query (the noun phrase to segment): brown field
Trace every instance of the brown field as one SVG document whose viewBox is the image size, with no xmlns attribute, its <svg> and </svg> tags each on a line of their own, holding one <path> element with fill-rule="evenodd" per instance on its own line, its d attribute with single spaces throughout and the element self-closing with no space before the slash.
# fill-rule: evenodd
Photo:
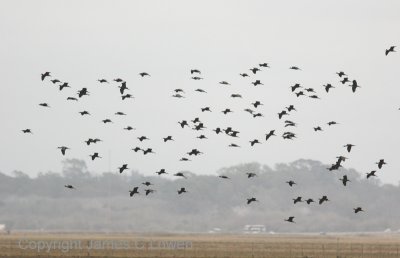
<svg viewBox="0 0 400 258">
<path fill-rule="evenodd" d="M 221 257 L 264 257 L 269 258 L 320 257 L 325 258 L 336 257 L 370 257 L 387 258 L 392 257 L 400 258 L 399 250 L 400 246 L 400 235 L 390 234 L 336 235 L 232 235 L 208 234 L 91 234 L 31 233 L 15 233 L 8 235 L 0 235 L 0 258 L 11 257 L 17 258 L 32 257 L 94 257 L 98 258 L 115 257 Z"/>
</svg>

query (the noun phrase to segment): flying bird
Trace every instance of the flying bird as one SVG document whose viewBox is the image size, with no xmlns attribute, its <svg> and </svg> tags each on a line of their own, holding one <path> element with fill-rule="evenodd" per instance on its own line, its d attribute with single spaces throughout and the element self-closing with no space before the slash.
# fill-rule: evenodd
<svg viewBox="0 0 400 258">
<path fill-rule="evenodd" d="M 117 169 L 119 169 L 119 173 L 122 173 L 124 170 L 129 169 L 127 164 L 123 164 L 122 166 Z"/>
<path fill-rule="evenodd" d="M 64 154 L 65 156 L 66 150 L 70 149 L 69 148 L 65 146 L 61 146 L 57 148 L 60 149 L 63 156 Z"/>
<path fill-rule="evenodd" d="M 385 50 L 385 54 L 386 56 L 391 52 L 397 52 L 394 50 L 396 46 L 391 46 L 390 48 Z"/>
<path fill-rule="evenodd" d="M 294 218 L 296 217 L 293 216 L 288 217 L 290 218 L 283 220 L 291 223 L 295 223 Z"/>
<path fill-rule="evenodd" d="M 50 75 L 51 77 L 50 72 L 46 72 L 42 74 L 41 75 L 41 80 L 43 81 L 46 77 L 50 77 Z"/>
<path fill-rule="evenodd" d="M 132 191 L 129 191 L 130 195 L 131 198 L 134 194 L 139 194 L 139 190 L 138 192 L 139 187 L 134 187 Z"/>
<path fill-rule="evenodd" d="M 377 161 L 376 164 L 378 164 L 378 168 L 381 169 L 383 165 L 388 164 L 386 163 L 385 163 L 384 159 L 380 159 L 378 163 Z"/>
</svg>

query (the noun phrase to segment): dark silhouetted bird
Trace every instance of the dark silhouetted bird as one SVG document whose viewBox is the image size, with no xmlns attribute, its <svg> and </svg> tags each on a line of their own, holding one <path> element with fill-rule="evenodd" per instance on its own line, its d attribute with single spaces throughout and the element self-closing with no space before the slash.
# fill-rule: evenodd
<svg viewBox="0 0 400 258">
<path fill-rule="evenodd" d="M 145 192 L 146 196 L 150 194 L 151 193 L 153 193 L 157 190 L 149 189 L 145 189 Z"/>
<path fill-rule="evenodd" d="M 336 73 L 339 77 L 346 76 L 346 74 L 342 71 Z"/>
<path fill-rule="evenodd" d="M 358 85 L 356 80 L 353 80 L 352 83 L 352 85 L 349 85 L 352 89 L 353 92 L 355 92 L 357 88 L 361 87 Z"/>
<path fill-rule="evenodd" d="M 300 196 L 296 197 L 298 198 L 292 199 L 294 203 L 295 204 L 299 202 L 303 202 L 302 199 L 302 197 Z"/>
<path fill-rule="evenodd" d="M 354 212 L 354 213 L 363 212 L 365 211 L 360 207 L 356 207 L 358 208 L 353 208 Z"/>
<path fill-rule="evenodd" d="M 161 170 L 155 173 L 159 174 L 157 175 L 168 174 L 165 169 L 159 169 Z"/>
<path fill-rule="evenodd" d="M 290 187 L 291 187 L 296 184 L 293 180 L 288 181 L 285 183 L 288 183 Z"/>
<path fill-rule="evenodd" d="M 199 88 L 195 90 L 195 91 L 203 93 L 208 93 L 204 90 Z"/>
<path fill-rule="evenodd" d="M 61 91 L 65 88 L 71 88 L 66 81 L 65 83 L 64 83 L 60 85 L 59 86 L 59 90 Z"/>
<path fill-rule="evenodd" d="M 82 89 L 78 91 L 78 94 L 79 98 L 80 98 L 86 95 L 89 95 L 89 91 L 88 93 L 87 88 L 82 88 Z"/>
<path fill-rule="evenodd" d="M 246 73 L 240 73 L 240 76 L 244 77 L 248 77 L 250 76 Z"/>
<path fill-rule="evenodd" d="M 86 115 L 90 115 L 91 114 L 87 111 L 83 111 L 79 112 L 81 115 L 82 116 Z"/>
<path fill-rule="evenodd" d="M 56 79 L 50 81 L 54 84 L 61 82 L 60 80 Z"/>
<path fill-rule="evenodd" d="M 142 72 L 138 74 L 142 77 L 146 76 L 150 76 L 151 75 L 146 72 Z"/>
<path fill-rule="evenodd" d="M 252 146 L 253 146 L 258 143 L 259 144 L 261 143 L 257 140 L 259 139 L 255 139 L 251 141 L 249 141 L 251 145 Z"/>
<path fill-rule="evenodd" d="M 231 94 L 231 97 L 234 98 L 241 98 L 243 97 L 239 94 Z"/>
<path fill-rule="evenodd" d="M 298 97 L 299 97 L 303 95 L 305 95 L 303 91 L 301 91 L 299 92 L 294 94 Z"/>
<path fill-rule="evenodd" d="M 24 129 L 21 131 L 25 134 L 30 133 L 28 134 L 32 134 L 32 133 L 31 129 Z"/>
<path fill-rule="evenodd" d="M 383 165 L 388 164 L 386 163 L 385 163 L 384 159 L 380 159 L 378 163 L 377 161 L 376 164 L 378 164 L 378 168 L 381 169 Z"/>
<path fill-rule="evenodd" d="M 201 74 L 201 72 L 197 69 L 193 69 L 190 71 L 192 75 L 193 74 L 196 73 Z"/>
<path fill-rule="evenodd" d="M 290 87 L 293 93 L 296 89 L 303 87 L 298 83 L 294 84 L 296 85 L 290 86 Z"/>
<path fill-rule="evenodd" d="M 119 166 L 119 172 L 121 173 L 125 170 L 129 169 L 127 164 L 123 164 L 120 168 Z"/>
<path fill-rule="evenodd" d="M 297 111 L 294 106 L 295 105 L 291 105 L 285 108 L 289 111 L 287 112 L 296 111 Z"/>
<path fill-rule="evenodd" d="M 137 140 L 138 138 L 140 142 L 145 141 L 143 140 L 148 140 L 150 139 L 145 136 L 140 136 L 142 137 L 137 137 Z"/>
<path fill-rule="evenodd" d="M 285 111 L 287 110 L 284 110 L 279 113 L 278 114 L 279 119 L 281 119 L 284 115 L 288 115 L 289 114 Z"/>
<path fill-rule="evenodd" d="M 101 83 L 110 83 L 105 79 L 99 79 L 97 80 Z"/>
<path fill-rule="evenodd" d="M 186 187 L 184 187 L 180 188 L 177 192 L 179 193 L 177 194 L 187 193 L 188 191 L 184 188 Z"/>
<path fill-rule="evenodd" d="M 295 223 L 294 218 L 296 217 L 293 216 L 288 217 L 290 218 L 283 220 L 291 223 Z"/>
<path fill-rule="evenodd" d="M 263 85 L 260 80 L 257 80 L 251 83 L 255 86 L 259 85 Z"/>
<path fill-rule="evenodd" d="M 202 113 L 203 112 L 207 112 L 205 111 L 211 112 L 211 111 L 210 107 L 203 107 L 205 108 L 201 108 Z"/>
<path fill-rule="evenodd" d="M 187 158 L 184 157 L 179 160 L 180 161 L 192 161 Z"/>
<path fill-rule="evenodd" d="M 396 46 L 391 46 L 390 48 L 385 50 L 385 54 L 386 56 L 391 52 L 397 52 L 394 50 Z"/>
<path fill-rule="evenodd" d="M 288 69 L 297 70 L 302 70 L 298 67 L 296 66 L 292 66 Z"/>
<path fill-rule="evenodd" d="M 258 200 L 254 197 L 249 198 L 247 200 L 247 204 L 251 204 L 253 202 L 258 202 Z"/>
<path fill-rule="evenodd" d="M 194 80 L 202 80 L 203 78 L 195 76 L 196 77 L 190 77 Z"/>
<path fill-rule="evenodd" d="M 77 189 L 75 187 L 69 184 L 68 185 L 64 185 L 65 188 L 72 189 Z"/>
<path fill-rule="evenodd" d="M 347 83 L 345 82 L 350 82 L 348 78 L 349 77 L 344 77 L 342 81 L 340 82 L 343 84 Z"/>
<path fill-rule="evenodd" d="M 164 138 L 163 137 L 164 142 L 170 141 L 174 141 L 172 137 L 173 136 L 168 136 Z"/>
<path fill-rule="evenodd" d="M 78 101 L 78 99 L 74 97 L 68 97 L 67 100 Z"/>
<path fill-rule="evenodd" d="M 130 94 L 126 94 L 121 96 L 122 100 L 124 100 L 128 98 L 135 98 Z"/>
<path fill-rule="evenodd" d="M 219 82 L 219 84 L 224 85 L 231 85 L 226 81 L 223 81 Z"/>
<path fill-rule="evenodd" d="M 134 194 L 139 194 L 139 190 L 138 192 L 139 187 L 134 187 L 132 191 L 129 191 L 130 195 L 131 198 Z"/>
<path fill-rule="evenodd" d="M 226 115 L 227 114 L 233 112 L 233 111 L 228 108 L 224 109 L 226 110 L 220 111 Z"/>
<path fill-rule="evenodd" d="M 39 106 L 46 107 L 51 107 L 46 103 L 40 103 Z"/>
<path fill-rule="evenodd" d="M 188 178 L 181 172 L 177 172 L 179 173 L 175 173 L 174 176 L 181 177 L 185 178 L 186 179 Z"/>
<path fill-rule="evenodd" d="M 220 175 L 219 177 L 223 179 L 231 179 L 229 177 L 224 175 Z"/>
<path fill-rule="evenodd" d="M 234 143 L 230 143 L 232 144 L 228 145 L 228 147 L 240 147 L 240 146 Z"/>
<path fill-rule="evenodd" d="M 321 127 L 319 126 L 313 128 L 315 132 L 318 131 L 323 131 Z"/>
<path fill-rule="evenodd" d="M 252 74 L 256 74 L 258 70 L 259 71 L 262 71 L 258 68 L 256 67 L 254 68 L 248 69 L 254 73 Z"/>
<path fill-rule="evenodd" d="M 313 202 L 315 201 L 311 198 L 310 198 L 306 200 L 306 203 L 309 205 Z"/>
<path fill-rule="evenodd" d="M 184 128 L 184 126 L 188 126 L 189 128 L 189 125 L 186 120 L 182 120 L 181 122 L 177 122 L 180 124 L 181 128 Z"/>
<path fill-rule="evenodd" d="M 137 152 L 143 149 L 139 148 L 141 147 L 136 147 L 131 149 L 136 152 Z"/>
<path fill-rule="evenodd" d="M 149 153 L 155 154 L 155 152 L 153 152 L 152 148 L 147 148 L 146 150 L 142 150 L 144 155 L 145 155 Z"/>
<path fill-rule="evenodd" d="M 50 75 L 51 77 L 50 72 L 46 72 L 42 74 L 41 75 L 41 80 L 43 81 L 46 77 L 50 77 Z"/>
<path fill-rule="evenodd" d="M 328 201 L 330 200 L 326 197 L 328 196 L 323 195 L 325 196 L 321 196 L 323 197 L 319 199 L 319 203 L 320 205 L 324 202 Z"/>
<path fill-rule="evenodd" d="M 256 174 L 251 172 L 247 172 L 246 174 L 248 178 L 251 178 L 257 176 Z"/>
<path fill-rule="evenodd" d="M 146 186 L 154 185 L 150 182 L 146 181 L 146 182 L 141 183 Z"/>
<path fill-rule="evenodd" d="M 124 81 L 120 78 L 116 78 L 118 79 L 114 79 L 113 81 L 118 82 L 122 82 Z"/>
<path fill-rule="evenodd" d="M 367 176 L 366 177 L 367 179 L 372 176 L 377 176 L 375 175 L 376 171 L 374 170 L 368 173 L 366 173 Z"/>
<path fill-rule="evenodd" d="M 70 149 L 69 148 L 65 146 L 62 146 L 57 148 L 60 149 L 63 156 L 64 154 L 65 156 L 66 150 Z"/>
<path fill-rule="evenodd" d="M 107 123 L 111 123 L 113 122 L 109 119 L 105 119 L 101 121 L 105 124 Z"/>
<path fill-rule="evenodd" d="M 261 105 L 263 105 L 260 101 L 256 101 L 252 103 L 251 104 L 256 108 Z"/>
<path fill-rule="evenodd" d="M 122 129 L 127 130 L 129 130 L 127 131 L 134 130 L 136 129 L 130 126 L 128 126 Z"/>
<path fill-rule="evenodd" d="M 347 144 L 342 147 L 346 147 L 348 153 L 349 152 L 350 152 L 352 148 L 352 147 L 356 146 L 352 144 Z"/>
<path fill-rule="evenodd" d="M 328 84 L 322 86 L 324 87 L 326 92 L 328 93 L 331 88 L 335 88 L 335 87 L 328 83 Z"/>
<path fill-rule="evenodd" d="M 277 136 L 274 134 L 275 130 L 271 130 L 270 132 L 266 134 L 266 141 L 272 136 Z"/>
<path fill-rule="evenodd" d="M 89 155 L 93 161 L 97 158 L 103 158 L 100 156 L 99 155 L 96 151 L 93 155 Z"/>
<path fill-rule="evenodd" d="M 347 184 L 347 182 L 352 182 L 348 179 L 347 175 L 343 175 L 343 177 L 338 180 L 342 181 L 343 185 L 346 186 Z"/>
<path fill-rule="evenodd" d="M 258 65 L 261 67 L 270 68 L 270 66 L 268 66 L 268 63 L 263 63 Z"/>
<path fill-rule="evenodd" d="M 329 126 L 333 125 L 337 125 L 338 123 L 334 121 L 331 121 L 327 123 Z"/>
</svg>

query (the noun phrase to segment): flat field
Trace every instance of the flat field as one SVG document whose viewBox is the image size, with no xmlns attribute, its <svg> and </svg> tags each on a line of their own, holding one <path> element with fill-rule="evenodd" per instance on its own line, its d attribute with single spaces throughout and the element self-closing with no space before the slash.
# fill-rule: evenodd
<svg viewBox="0 0 400 258">
<path fill-rule="evenodd" d="M 348 235 L 322 235 L 250 234 L 235 235 L 225 234 L 125 234 L 77 233 L 13 233 L 8 235 L 0 235 L 0 258 L 13 257 L 17 258 L 32 257 L 94 257 L 98 258 L 115 257 L 198 257 L 262 257 L 269 258 L 320 257 L 324 258 L 355 257 L 400 258 L 400 234 L 370 234 Z"/>
</svg>

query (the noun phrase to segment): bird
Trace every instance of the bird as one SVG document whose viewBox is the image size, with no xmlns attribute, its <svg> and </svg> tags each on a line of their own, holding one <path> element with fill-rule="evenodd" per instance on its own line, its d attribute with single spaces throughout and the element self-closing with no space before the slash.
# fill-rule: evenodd
<svg viewBox="0 0 400 258">
<path fill-rule="evenodd" d="M 253 146 L 258 143 L 260 144 L 261 143 L 257 140 L 259 139 L 255 139 L 251 141 L 249 141 L 251 145 L 252 146 Z"/>
<path fill-rule="evenodd" d="M 242 95 L 240 94 L 231 94 L 231 97 L 234 98 L 242 98 Z"/>
<path fill-rule="evenodd" d="M 139 194 L 139 190 L 138 192 L 139 187 L 134 187 L 132 191 L 129 191 L 130 195 L 131 198 L 134 194 Z"/>
<path fill-rule="evenodd" d="M 250 76 L 246 73 L 240 73 L 240 76 L 244 77 L 248 77 Z"/>
<path fill-rule="evenodd" d="M 78 100 L 78 99 L 74 97 L 68 97 L 67 100 L 79 101 Z"/>
<path fill-rule="evenodd" d="M 165 169 L 160 169 L 160 171 L 154 172 L 159 175 L 165 174 L 168 174 Z"/>
<path fill-rule="evenodd" d="M 297 70 L 302 70 L 298 67 L 296 66 L 292 66 L 288 69 Z"/>
<path fill-rule="evenodd" d="M 107 123 L 111 123 L 113 122 L 109 119 L 105 119 L 101 121 L 105 124 Z"/>
<path fill-rule="evenodd" d="M 234 143 L 230 143 L 232 144 L 228 145 L 228 147 L 240 147 L 240 146 Z"/>
<path fill-rule="evenodd" d="M 303 95 L 305 95 L 303 91 L 301 91 L 299 92 L 294 94 L 298 97 L 299 97 Z"/>
<path fill-rule="evenodd" d="M 54 84 L 61 82 L 61 81 L 57 79 L 54 79 L 50 81 Z"/>
<path fill-rule="evenodd" d="M 220 175 L 219 177 L 223 179 L 231 179 L 229 177 L 224 175 Z"/>
<path fill-rule="evenodd" d="M 255 201 L 259 202 L 258 201 L 255 197 L 252 197 L 247 199 L 247 204 L 249 204 L 253 202 L 257 202 Z"/>
<path fill-rule="evenodd" d="M 41 75 L 41 79 L 43 82 L 46 77 L 50 77 L 50 75 L 51 77 L 50 72 L 46 72 L 42 74 Z"/>
<path fill-rule="evenodd" d="M 356 146 L 352 144 L 347 144 L 342 147 L 346 147 L 347 152 L 350 152 L 352 148 L 352 147 Z"/>
<path fill-rule="evenodd" d="M 226 81 L 223 81 L 219 82 L 219 84 L 224 85 L 231 85 Z"/>
<path fill-rule="evenodd" d="M 229 113 L 234 112 L 228 108 L 226 108 L 226 109 L 221 112 L 225 114 L 225 115 Z"/>
<path fill-rule="evenodd" d="M 263 63 L 258 65 L 261 67 L 270 68 L 270 66 L 268 66 L 268 63 Z"/>
<path fill-rule="evenodd" d="M 183 157 L 178 161 L 192 161 L 190 159 Z"/>
<path fill-rule="evenodd" d="M 135 98 L 130 94 L 126 94 L 121 96 L 122 100 L 124 100 L 128 98 Z"/>
<path fill-rule="evenodd" d="M 116 78 L 118 79 L 114 79 L 113 81 L 118 82 L 122 82 L 124 81 L 120 78 Z"/>
<path fill-rule="evenodd" d="M 177 172 L 179 173 L 175 173 L 174 176 L 181 177 L 185 178 L 186 179 L 188 178 L 181 172 Z"/>
<path fill-rule="evenodd" d="M 182 120 L 181 122 L 177 122 L 180 124 L 181 128 L 184 128 L 184 126 L 188 126 L 189 128 L 189 125 L 186 120 Z"/>
<path fill-rule="evenodd" d="M 146 186 L 148 186 L 153 185 L 153 184 L 147 181 L 142 183 L 142 184 Z"/>
<path fill-rule="evenodd" d="M 64 146 L 61 146 L 57 148 L 60 149 L 63 156 L 64 155 L 65 155 L 67 149 L 68 151 L 69 147 Z"/>
<path fill-rule="evenodd" d="M 155 154 L 154 153 L 156 152 L 153 152 L 152 148 L 147 148 L 146 150 L 142 150 L 144 155 L 148 154 L 149 153 Z"/>
<path fill-rule="evenodd" d="M 205 111 L 211 112 L 211 111 L 210 107 L 203 107 L 205 108 L 201 108 L 202 113 L 203 112 L 207 112 Z"/>
<path fill-rule="evenodd" d="M 397 52 L 394 50 L 396 46 L 391 46 L 390 48 L 385 50 L 385 54 L 386 56 L 391 52 Z"/>
<path fill-rule="evenodd" d="M 187 153 L 189 156 L 195 155 L 196 156 L 204 153 L 202 153 L 202 152 L 196 149 L 192 149 L 191 151 Z"/>
<path fill-rule="evenodd" d="M 126 86 L 126 82 L 122 82 L 122 85 L 117 87 L 120 89 L 120 94 L 123 95 L 125 91 L 125 90 L 129 90 L 130 89 Z"/>
<path fill-rule="evenodd" d="M 203 134 L 201 135 L 196 137 L 196 138 L 201 139 L 209 139 L 204 135 Z"/>
<path fill-rule="evenodd" d="M 196 69 L 193 69 L 190 71 L 192 75 L 193 74 L 196 73 L 201 74 L 200 70 Z"/>
<path fill-rule="evenodd" d="M 179 98 L 186 98 L 182 95 L 177 93 L 177 94 L 172 95 L 172 97 Z"/>
<path fill-rule="evenodd" d="M 295 204 L 299 202 L 303 202 L 302 199 L 302 197 L 300 196 L 296 197 L 298 198 L 292 199 L 294 203 Z"/>
<path fill-rule="evenodd" d="M 285 183 L 288 183 L 290 187 L 291 187 L 296 184 L 293 180 L 288 181 Z"/>
<path fill-rule="evenodd" d="M 353 94 L 356 90 L 356 89 L 360 87 L 355 79 L 354 81 L 353 79 L 352 84 L 353 85 L 348 85 L 352 88 Z"/>
<path fill-rule="evenodd" d="M 372 176 L 377 176 L 375 175 L 376 171 L 374 170 L 368 173 L 366 173 L 367 176 L 366 177 L 367 179 Z"/>
<path fill-rule="evenodd" d="M 146 72 L 142 72 L 138 74 L 142 77 L 146 76 L 150 76 L 151 75 Z"/>
<path fill-rule="evenodd" d="M 62 91 L 63 89 L 69 87 L 67 88 L 71 88 L 66 81 L 65 83 L 64 83 L 60 85 L 59 86 L 59 90 Z"/>
<path fill-rule="evenodd" d="M 89 115 L 91 114 L 89 112 L 84 110 L 85 111 L 78 112 L 82 115 L 80 116 Z"/>
<path fill-rule="evenodd" d="M 101 157 L 100 157 L 98 153 L 96 151 L 93 155 L 89 155 L 93 161 L 97 158 L 103 158 Z"/>
<path fill-rule="evenodd" d="M 313 128 L 315 132 L 318 131 L 323 131 L 321 127 L 319 126 Z"/>
<path fill-rule="evenodd" d="M 202 93 L 208 93 L 206 91 L 200 88 L 196 89 L 195 91 Z"/>
<path fill-rule="evenodd" d="M 331 121 L 327 123 L 329 126 L 333 125 L 337 125 L 338 123 L 334 121 Z"/>
<path fill-rule="evenodd" d="M 256 74 L 258 70 L 259 71 L 262 71 L 258 68 L 256 67 L 254 68 L 248 69 L 254 73 L 252 74 Z"/>
<path fill-rule="evenodd" d="M 316 95 L 313 95 L 309 96 L 309 98 L 317 99 L 321 99 Z"/>
<path fill-rule="evenodd" d="M 252 103 L 251 104 L 256 108 L 261 105 L 263 105 L 260 101 L 256 101 Z"/>
<path fill-rule="evenodd" d="M 321 196 L 323 197 L 319 199 L 319 203 L 320 205 L 324 202 L 328 201 L 330 200 L 326 197 L 328 196 L 323 195 L 325 196 Z"/>
<path fill-rule="evenodd" d="M 342 81 L 339 81 L 343 84 L 346 84 L 344 83 L 351 81 L 347 78 L 349 77 L 344 77 Z"/>
<path fill-rule="evenodd" d="M 164 142 L 170 141 L 174 141 L 172 137 L 173 136 L 168 136 L 164 138 L 163 139 Z"/>
<path fill-rule="evenodd" d="M 64 185 L 65 188 L 72 189 L 77 189 L 75 187 L 69 184 L 68 185 Z"/>
<path fill-rule="evenodd" d="M 255 86 L 259 85 L 263 85 L 263 82 L 262 84 L 260 80 L 257 80 L 251 83 Z"/>
<path fill-rule="evenodd" d="M 378 164 L 378 168 L 381 169 L 383 165 L 388 164 L 386 163 L 385 163 L 384 159 L 380 159 L 378 163 L 377 161 L 376 164 Z"/>
<path fill-rule="evenodd" d="M 308 92 L 316 93 L 314 92 L 316 91 L 312 88 L 305 88 L 304 90 Z"/>
<path fill-rule="evenodd" d="M 194 80 L 202 80 L 203 78 L 196 76 L 194 77 L 190 77 Z"/>
<path fill-rule="evenodd" d="M 342 71 L 336 73 L 339 77 L 346 76 L 346 74 Z"/>
<path fill-rule="evenodd" d="M 272 136 L 277 136 L 273 133 L 275 133 L 275 130 L 271 130 L 270 132 L 266 134 L 266 141 Z"/>
<path fill-rule="evenodd" d="M 187 191 L 185 187 L 181 187 L 177 192 L 179 193 L 177 194 L 187 193 Z"/>
<path fill-rule="evenodd" d="M 279 119 L 281 119 L 284 115 L 288 115 L 289 114 L 285 111 L 287 110 L 284 110 L 279 113 L 278 114 Z"/>
<path fill-rule="evenodd" d="M 301 88 L 303 87 L 299 84 L 299 83 L 294 84 L 296 85 L 290 86 L 290 87 L 293 93 L 296 89 Z"/>
<path fill-rule="evenodd" d="M 343 185 L 346 186 L 347 182 L 352 182 L 348 179 L 347 175 L 343 175 L 343 177 L 338 180 L 342 181 Z"/>
<path fill-rule="evenodd" d="M 287 112 L 296 111 L 297 111 L 294 106 L 295 105 L 291 105 L 285 108 L 289 111 Z"/>
<path fill-rule="evenodd" d="M 150 139 L 145 136 L 141 136 L 136 138 L 139 139 L 140 143 L 141 142 L 145 140 L 149 140 Z"/>
<path fill-rule="evenodd" d="M 331 88 L 335 88 L 335 87 L 328 83 L 328 84 L 322 86 L 324 87 L 326 92 L 328 93 Z"/>
<path fill-rule="evenodd" d="M 354 213 L 363 212 L 365 211 L 360 207 L 356 207 L 358 208 L 353 208 L 354 212 Z"/>
<path fill-rule="evenodd" d="M 33 134 L 31 130 L 32 129 L 24 129 L 21 131 L 25 134 L 29 133 L 32 134 Z"/>
<path fill-rule="evenodd" d="M 39 106 L 51 108 L 50 107 L 47 103 L 40 103 Z"/>
<path fill-rule="evenodd" d="M 295 223 L 294 218 L 296 217 L 293 216 L 288 217 L 290 218 L 283 220 L 291 223 Z"/>
<path fill-rule="evenodd" d="M 149 189 L 145 189 L 145 194 L 146 196 L 150 194 L 151 193 L 153 193 L 157 190 Z"/>
<path fill-rule="evenodd" d="M 78 91 L 78 94 L 79 98 L 80 98 L 86 95 L 90 95 L 88 94 L 89 92 L 88 93 L 87 88 L 82 88 L 82 89 Z"/>
<path fill-rule="evenodd" d="M 315 201 L 311 198 L 310 198 L 306 200 L 306 203 L 309 205 L 313 202 Z"/>
<path fill-rule="evenodd" d="M 251 178 L 257 176 L 256 173 L 248 172 L 246 174 L 248 178 Z"/>
<path fill-rule="evenodd" d="M 97 80 L 101 83 L 110 83 L 105 79 L 99 79 Z"/>
<path fill-rule="evenodd" d="M 127 130 L 129 130 L 127 131 L 134 130 L 136 129 L 131 126 L 128 126 L 122 129 Z"/>
<path fill-rule="evenodd" d="M 254 115 L 253 113 L 253 118 L 259 117 L 263 117 L 263 114 L 261 113 L 255 113 Z"/>
<path fill-rule="evenodd" d="M 136 147 L 131 149 L 136 152 L 137 152 L 143 149 L 139 148 L 141 147 Z"/>
<path fill-rule="evenodd" d="M 129 169 L 127 164 L 123 164 L 122 166 L 118 168 L 120 173 L 122 173 L 124 170 Z"/>
<path fill-rule="evenodd" d="M 222 132 L 221 128 L 218 127 L 215 129 L 212 130 L 216 132 L 216 134 L 218 134 Z"/>
</svg>

